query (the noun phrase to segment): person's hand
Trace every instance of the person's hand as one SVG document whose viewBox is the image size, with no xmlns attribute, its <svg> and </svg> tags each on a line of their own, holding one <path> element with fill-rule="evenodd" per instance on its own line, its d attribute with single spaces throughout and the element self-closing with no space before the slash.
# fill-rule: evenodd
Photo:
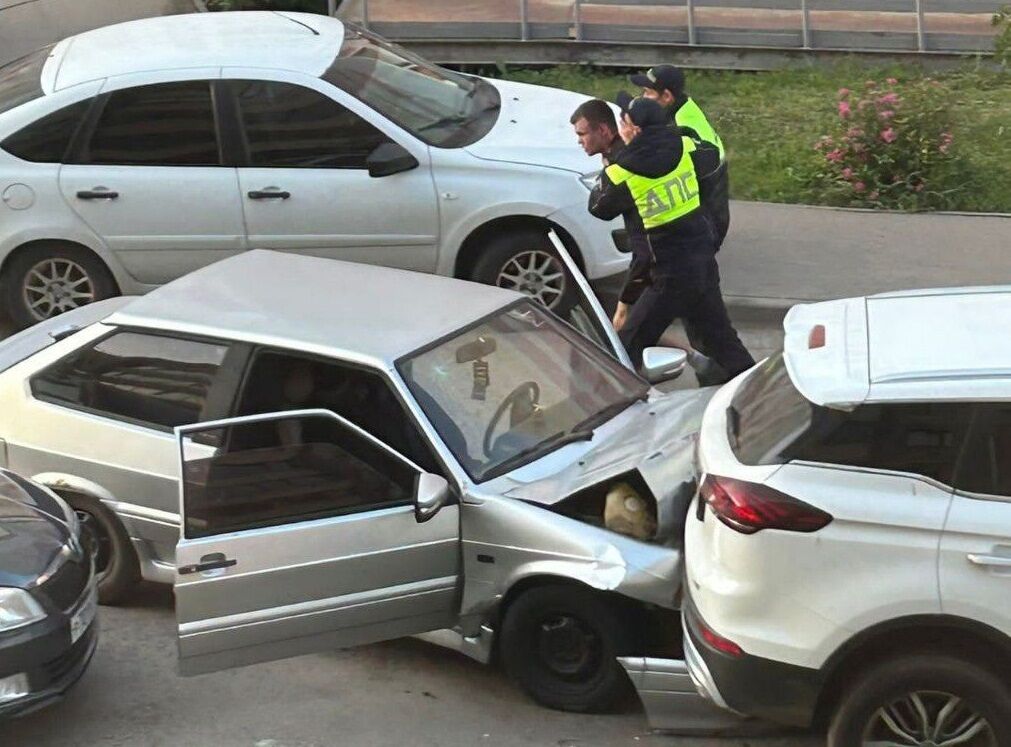
<svg viewBox="0 0 1011 747">
<path fill-rule="evenodd" d="M 615 331 L 621 331 L 627 321 L 629 305 L 623 302 L 619 302 L 613 317 L 612 323 Z"/>
<path fill-rule="evenodd" d="M 641 132 L 641 128 L 634 124 L 627 113 L 621 116 L 619 124 L 619 134 L 623 141 L 626 145 L 632 142 Z"/>
</svg>

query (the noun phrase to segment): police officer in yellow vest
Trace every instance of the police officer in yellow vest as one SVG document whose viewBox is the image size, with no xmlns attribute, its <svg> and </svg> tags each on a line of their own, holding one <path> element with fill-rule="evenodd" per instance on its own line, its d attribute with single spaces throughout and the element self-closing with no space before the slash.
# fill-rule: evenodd
<svg viewBox="0 0 1011 747">
<path fill-rule="evenodd" d="M 716 231 L 716 248 L 718 252 L 728 231 L 730 222 L 729 205 L 729 181 L 724 144 L 700 107 L 685 91 L 685 76 L 683 71 L 674 65 L 662 64 L 649 69 L 644 73 L 631 76 L 629 82 L 641 88 L 643 97 L 655 100 L 664 108 L 668 126 L 680 134 L 687 135 L 718 150 L 721 169 L 714 175 L 712 204 L 709 211 Z"/>
<path fill-rule="evenodd" d="M 653 261 L 650 284 L 617 324 L 618 332 L 634 363 L 640 364 L 643 350 L 655 344 L 673 319 L 682 318 L 704 344 L 708 353 L 731 377 L 755 364 L 753 359 L 742 344 L 729 319 L 720 290 L 720 279 L 715 257 L 715 234 L 707 209 L 711 188 L 711 176 L 720 164 L 716 150 L 697 146 L 691 137 L 676 135 L 667 127 L 664 110 L 656 101 L 640 97 L 628 103 L 619 128 L 628 146 L 605 168 L 590 196 L 589 211 L 598 218 L 609 221 L 634 208 L 644 225 Z"/>
</svg>

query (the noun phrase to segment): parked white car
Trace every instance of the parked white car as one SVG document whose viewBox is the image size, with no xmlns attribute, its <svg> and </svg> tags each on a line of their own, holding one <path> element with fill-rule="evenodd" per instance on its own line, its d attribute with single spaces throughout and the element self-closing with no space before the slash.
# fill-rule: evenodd
<svg viewBox="0 0 1011 747">
<path fill-rule="evenodd" d="M 586 97 L 561 90 L 467 76 L 448 71 L 339 20 L 313 14 L 246 12 L 168 16 L 110 26 L 75 36 L 0 68 L 0 275 L 6 306 L 20 327 L 116 293 L 138 295 L 209 263 L 255 247 L 391 266 L 482 281 L 526 292 L 556 309 L 575 299 L 574 290 L 545 236 L 554 227 L 591 281 L 614 276 L 627 267 L 619 223 L 603 224 L 586 213 L 587 191 L 600 164 L 582 153 L 572 136 L 567 117 Z"/>
<path fill-rule="evenodd" d="M 785 351 L 727 384 L 707 405 L 697 451 L 703 482 L 686 524 L 686 658 L 694 680 L 713 701 L 740 712 L 795 725 L 828 724 L 828 745 L 983 745 L 995 747 L 1011 744 L 1011 286 L 886 294 L 796 307 L 787 315 Z"/>
</svg>

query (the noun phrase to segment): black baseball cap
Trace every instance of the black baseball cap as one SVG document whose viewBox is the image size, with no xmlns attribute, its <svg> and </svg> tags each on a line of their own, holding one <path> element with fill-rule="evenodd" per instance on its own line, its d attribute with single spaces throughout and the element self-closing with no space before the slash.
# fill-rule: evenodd
<svg viewBox="0 0 1011 747">
<path fill-rule="evenodd" d="M 652 67 L 644 73 L 633 75 L 629 79 L 632 84 L 642 88 L 649 88 L 659 92 L 667 90 L 676 95 L 682 94 L 685 86 L 685 76 L 683 71 L 674 65 L 663 64 Z"/>
<path fill-rule="evenodd" d="M 663 107 L 656 101 L 642 97 L 634 98 L 626 92 L 620 92 L 617 97 L 616 102 L 622 113 L 628 115 L 633 124 L 639 127 L 662 126 L 666 124 L 666 117 Z"/>
</svg>

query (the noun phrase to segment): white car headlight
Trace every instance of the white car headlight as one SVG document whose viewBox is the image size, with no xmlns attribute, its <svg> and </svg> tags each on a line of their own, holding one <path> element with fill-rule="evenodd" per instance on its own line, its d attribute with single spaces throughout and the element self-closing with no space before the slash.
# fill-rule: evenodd
<svg viewBox="0 0 1011 747">
<path fill-rule="evenodd" d="M 19 588 L 0 587 L 0 631 L 6 631 L 34 623 L 46 618 L 46 613 L 39 603 L 27 592 Z"/>
<path fill-rule="evenodd" d="M 599 179 L 599 171 L 593 171 L 580 175 L 579 180 L 588 190 L 592 191 L 597 186 Z"/>
</svg>

